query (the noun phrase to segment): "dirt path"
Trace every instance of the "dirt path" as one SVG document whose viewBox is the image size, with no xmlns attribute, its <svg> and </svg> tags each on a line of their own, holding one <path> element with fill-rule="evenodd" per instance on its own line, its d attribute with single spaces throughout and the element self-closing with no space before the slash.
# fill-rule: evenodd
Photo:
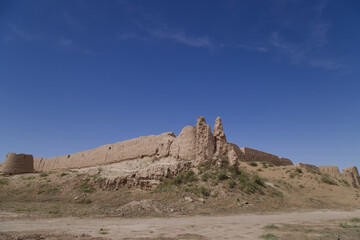
<svg viewBox="0 0 360 240">
<path fill-rule="evenodd" d="M 88 234 L 94 237 L 104 237 L 112 239 L 131 239 L 142 238 L 157 239 L 162 237 L 177 238 L 184 235 L 184 239 L 256 239 L 265 232 L 262 228 L 268 224 L 300 224 L 319 223 L 334 220 L 346 219 L 360 217 L 360 210 L 352 211 L 313 211 L 282 213 L 278 213 L 262 215 L 256 214 L 246 214 L 230 216 L 218 216 L 214 217 L 204 216 L 173 218 L 153 218 L 137 219 L 105 218 L 101 219 L 89 218 L 84 219 L 78 218 L 58 218 L 26 220 L 11 219 L 10 214 L 0 213 L 0 232 L 15 231 L 19 232 L 28 231 L 34 232 L 38 231 L 59 234 L 65 233 L 75 235 Z"/>
</svg>

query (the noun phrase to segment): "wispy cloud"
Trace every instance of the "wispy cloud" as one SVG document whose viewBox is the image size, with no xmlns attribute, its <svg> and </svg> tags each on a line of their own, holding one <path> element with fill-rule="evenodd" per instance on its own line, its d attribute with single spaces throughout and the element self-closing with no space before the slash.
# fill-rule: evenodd
<svg viewBox="0 0 360 240">
<path fill-rule="evenodd" d="M 9 30 L 9 31 L 5 36 L 5 40 L 10 41 L 20 40 L 24 41 L 28 41 L 43 40 L 43 38 L 41 35 L 28 32 L 24 30 L 18 26 L 14 24 L 8 24 Z"/>
<path fill-rule="evenodd" d="M 68 13 L 67 12 L 63 14 L 62 17 L 64 21 L 64 22 L 73 27 L 77 28 L 81 29 L 79 28 L 83 28 L 83 26 L 77 21 Z"/>
<path fill-rule="evenodd" d="M 71 39 L 61 38 L 58 42 L 59 45 L 63 47 L 68 47 L 72 44 L 72 40 Z"/>
<path fill-rule="evenodd" d="M 325 68 L 323 69 L 330 70 L 335 70 L 340 69 L 344 67 L 344 65 L 337 60 L 335 59 L 313 59 L 309 61 L 309 63 L 311 66 Z"/>
<path fill-rule="evenodd" d="M 153 37 L 159 39 L 168 39 L 183 44 L 193 47 L 197 47 L 212 48 L 214 47 L 214 43 L 207 36 L 199 37 L 190 36 L 183 32 L 175 30 L 167 30 L 161 29 L 157 28 L 159 29 L 146 29 L 147 32 Z"/>
<path fill-rule="evenodd" d="M 300 64 L 306 64 L 313 67 L 322 68 L 326 70 L 336 70 L 346 68 L 346 67 L 339 59 L 327 55 L 331 54 L 326 50 L 326 46 L 329 40 L 328 37 L 328 33 L 331 29 L 332 25 L 329 21 L 324 20 L 321 15 L 327 4 L 327 1 L 322 1 L 312 8 L 313 17 L 307 22 L 302 23 L 305 27 L 302 33 L 302 37 L 298 37 L 294 42 L 285 38 L 289 35 L 287 31 L 291 31 L 297 27 L 293 24 L 290 24 L 290 29 L 280 29 L 272 32 L 269 42 L 274 52 L 287 58 L 291 64 L 297 65 Z"/>
<path fill-rule="evenodd" d="M 136 24 L 141 33 L 136 34 L 134 33 L 129 33 L 119 34 L 118 37 L 119 40 L 124 40 L 135 39 L 145 41 L 149 41 L 158 40 L 156 41 L 164 40 L 168 40 L 172 41 L 192 47 L 213 48 L 215 47 L 215 43 L 207 36 L 192 36 L 188 34 L 183 31 L 178 30 L 174 28 L 170 29 L 167 25 L 161 24 L 154 24 L 157 26 L 146 26 L 138 21 L 136 21 Z"/>
<path fill-rule="evenodd" d="M 244 50 L 260 52 L 264 53 L 269 51 L 268 50 L 266 47 L 257 45 L 241 44 L 233 44 L 235 45 L 231 45 L 235 48 L 239 48 Z"/>
</svg>

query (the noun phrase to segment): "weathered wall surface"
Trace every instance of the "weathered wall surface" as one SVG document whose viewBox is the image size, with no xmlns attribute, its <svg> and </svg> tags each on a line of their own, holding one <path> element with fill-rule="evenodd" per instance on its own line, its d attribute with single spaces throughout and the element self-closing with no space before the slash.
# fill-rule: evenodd
<svg viewBox="0 0 360 240">
<path fill-rule="evenodd" d="M 325 165 L 326 166 L 321 166 L 319 167 L 322 172 L 327 173 L 331 175 L 338 174 L 340 174 L 340 171 L 338 167 L 337 166 Z"/>
<path fill-rule="evenodd" d="M 319 167 L 318 167 L 314 165 L 302 163 L 298 163 L 294 165 L 294 167 L 301 168 L 303 169 L 316 171 L 320 170 Z"/>
<path fill-rule="evenodd" d="M 175 139 L 171 145 L 170 150 L 170 155 L 177 159 L 183 159 L 192 160 L 196 158 L 196 127 L 194 126 L 187 126 L 182 129 L 182 130 L 178 137 Z"/>
<path fill-rule="evenodd" d="M 340 173 L 339 168 L 336 166 L 321 166 L 319 167 L 322 172 L 330 175 L 339 179 L 344 180 L 354 187 L 356 188 L 359 187 L 360 183 L 360 179 L 358 175 L 358 172 L 356 167 L 351 167 L 343 169 L 343 173 Z"/>
<path fill-rule="evenodd" d="M 280 166 L 293 165 L 292 161 L 290 159 L 284 158 L 279 158 L 278 156 L 268 153 L 253 149 L 245 147 L 240 149 L 244 155 L 244 160 L 247 161 L 253 161 L 268 162 L 273 164 L 277 166 Z"/>
<path fill-rule="evenodd" d="M 0 172 L 2 172 L 2 163 L 0 163 Z"/>
<path fill-rule="evenodd" d="M 170 156 L 173 160 L 180 159 L 193 160 L 195 165 L 207 160 L 221 159 L 225 156 L 228 158 L 231 165 L 237 165 L 240 158 L 249 161 L 266 161 L 278 166 L 287 165 L 292 165 L 291 160 L 284 158 L 280 158 L 274 155 L 248 148 L 240 149 L 237 145 L 227 142 L 220 116 L 216 120 L 215 125 L 212 133 L 210 126 L 205 122 L 205 117 L 198 117 L 196 126 L 188 126 L 184 127 L 178 137 L 171 133 L 165 133 L 160 135 L 141 137 L 113 144 L 106 145 L 90 150 L 73 154 L 49 158 L 34 158 L 34 165 L 35 171 L 40 172 L 44 171 L 77 168 L 91 167 L 147 157 L 151 157 L 154 159 L 158 159 Z"/>
<path fill-rule="evenodd" d="M 196 133 L 196 161 L 198 162 L 202 162 L 209 159 L 212 159 L 215 149 L 215 142 L 210 126 L 206 123 L 205 119 L 202 115 L 200 118 L 199 116 L 197 120 Z"/>
<path fill-rule="evenodd" d="M 113 144 L 106 145 L 90 150 L 85 151 L 83 152 L 45 159 L 46 158 L 35 158 L 35 170 L 39 172 L 44 171 L 64 169 L 75 168 L 89 167 L 101 165 L 140 158 L 147 156 L 158 158 L 165 157 L 169 155 L 171 143 L 176 139 L 175 135 L 171 132 L 167 133 L 164 133 L 160 135 L 150 135 L 152 136 L 141 137 Z"/>
<path fill-rule="evenodd" d="M 32 155 L 24 154 L 8 153 L 3 164 L 2 171 L 5 174 L 15 174 L 26 173 L 30 173 L 34 171 L 34 160 Z"/>
<path fill-rule="evenodd" d="M 358 186 L 360 186 L 360 178 L 359 173 L 357 167 L 353 166 L 354 167 L 350 167 L 343 169 L 343 173 L 352 173 L 354 177 L 355 181 Z"/>
<path fill-rule="evenodd" d="M 353 166 L 354 167 L 350 167 L 343 169 L 344 174 L 346 172 L 348 172 L 353 173 L 355 177 L 356 176 L 359 176 L 359 173 L 357 167 Z"/>
</svg>

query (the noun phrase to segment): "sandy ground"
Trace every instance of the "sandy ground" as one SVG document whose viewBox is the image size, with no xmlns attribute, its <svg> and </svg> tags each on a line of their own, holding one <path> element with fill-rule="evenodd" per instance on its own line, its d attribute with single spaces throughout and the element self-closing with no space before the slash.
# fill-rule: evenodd
<svg viewBox="0 0 360 240">
<path fill-rule="evenodd" d="M 317 211 L 308 211 L 266 214 L 262 215 L 256 214 L 246 214 L 227 216 L 218 216 L 214 217 L 204 216 L 169 218 L 147 218 L 135 219 L 113 218 L 71 218 L 19 219 L 18 214 L 4 212 L 0 213 L 0 232 L 16 231 L 17 232 L 48 232 L 54 234 L 63 234 L 80 235 L 85 233 L 95 237 L 103 237 L 111 239 L 135 239 L 139 238 L 156 239 L 172 238 L 179 239 L 258 239 L 266 231 L 262 228 L 269 224 L 313 224 L 326 223 L 327 221 L 354 218 L 360 218 L 360 210 L 348 211 L 335 211 L 331 210 Z M 11 218 L 16 216 L 16 220 Z"/>
</svg>

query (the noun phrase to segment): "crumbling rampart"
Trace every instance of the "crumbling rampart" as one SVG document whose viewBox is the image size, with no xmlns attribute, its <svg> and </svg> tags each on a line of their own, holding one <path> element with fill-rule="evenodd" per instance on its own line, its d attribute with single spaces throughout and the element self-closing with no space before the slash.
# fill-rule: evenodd
<svg viewBox="0 0 360 240">
<path fill-rule="evenodd" d="M 32 155 L 24 154 L 8 153 L 3 164 L 2 169 L 3 174 L 8 174 L 8 175 L 25 173 L 29 173 L 33 172 L 34 167 L 33 166 L 34 160 Z"/>
<path fill-rule="evenodd" d="M 320 170 L 319 167 L 318 167 L 314 165 L 303 163 L 298 163 L 294 165 L 294 167 L 308 170 L 309 171 L 318 171 Z"/>
<path fill-rule="evenodd" d="M 360 186 L 360 180 L 358 172 L 356 167 L 351 167 L 343 169 L 343 173 L 340 173 L 340 171 L 338 167 L 336 166 L 320 166 L 320 170 L 324 173 L 328 174 L 332 176 L 340 179 L 345 181 L 350 184 L 354 187 L 356 187 L 356 188 Z"/>
<path fill-rule="evenodd" d="M 250 162 L 254 161 L 267 162 L 274 164 L 276 166 L 280 166 L 293 165 L 292 161 L 290 159 L 284 158 L 279 158 L 278 156 L 268 153 L 253 149 L 246 147 L 239 149 L 241 150 L 243 154 L 244 160 Z"/>
</svg>

